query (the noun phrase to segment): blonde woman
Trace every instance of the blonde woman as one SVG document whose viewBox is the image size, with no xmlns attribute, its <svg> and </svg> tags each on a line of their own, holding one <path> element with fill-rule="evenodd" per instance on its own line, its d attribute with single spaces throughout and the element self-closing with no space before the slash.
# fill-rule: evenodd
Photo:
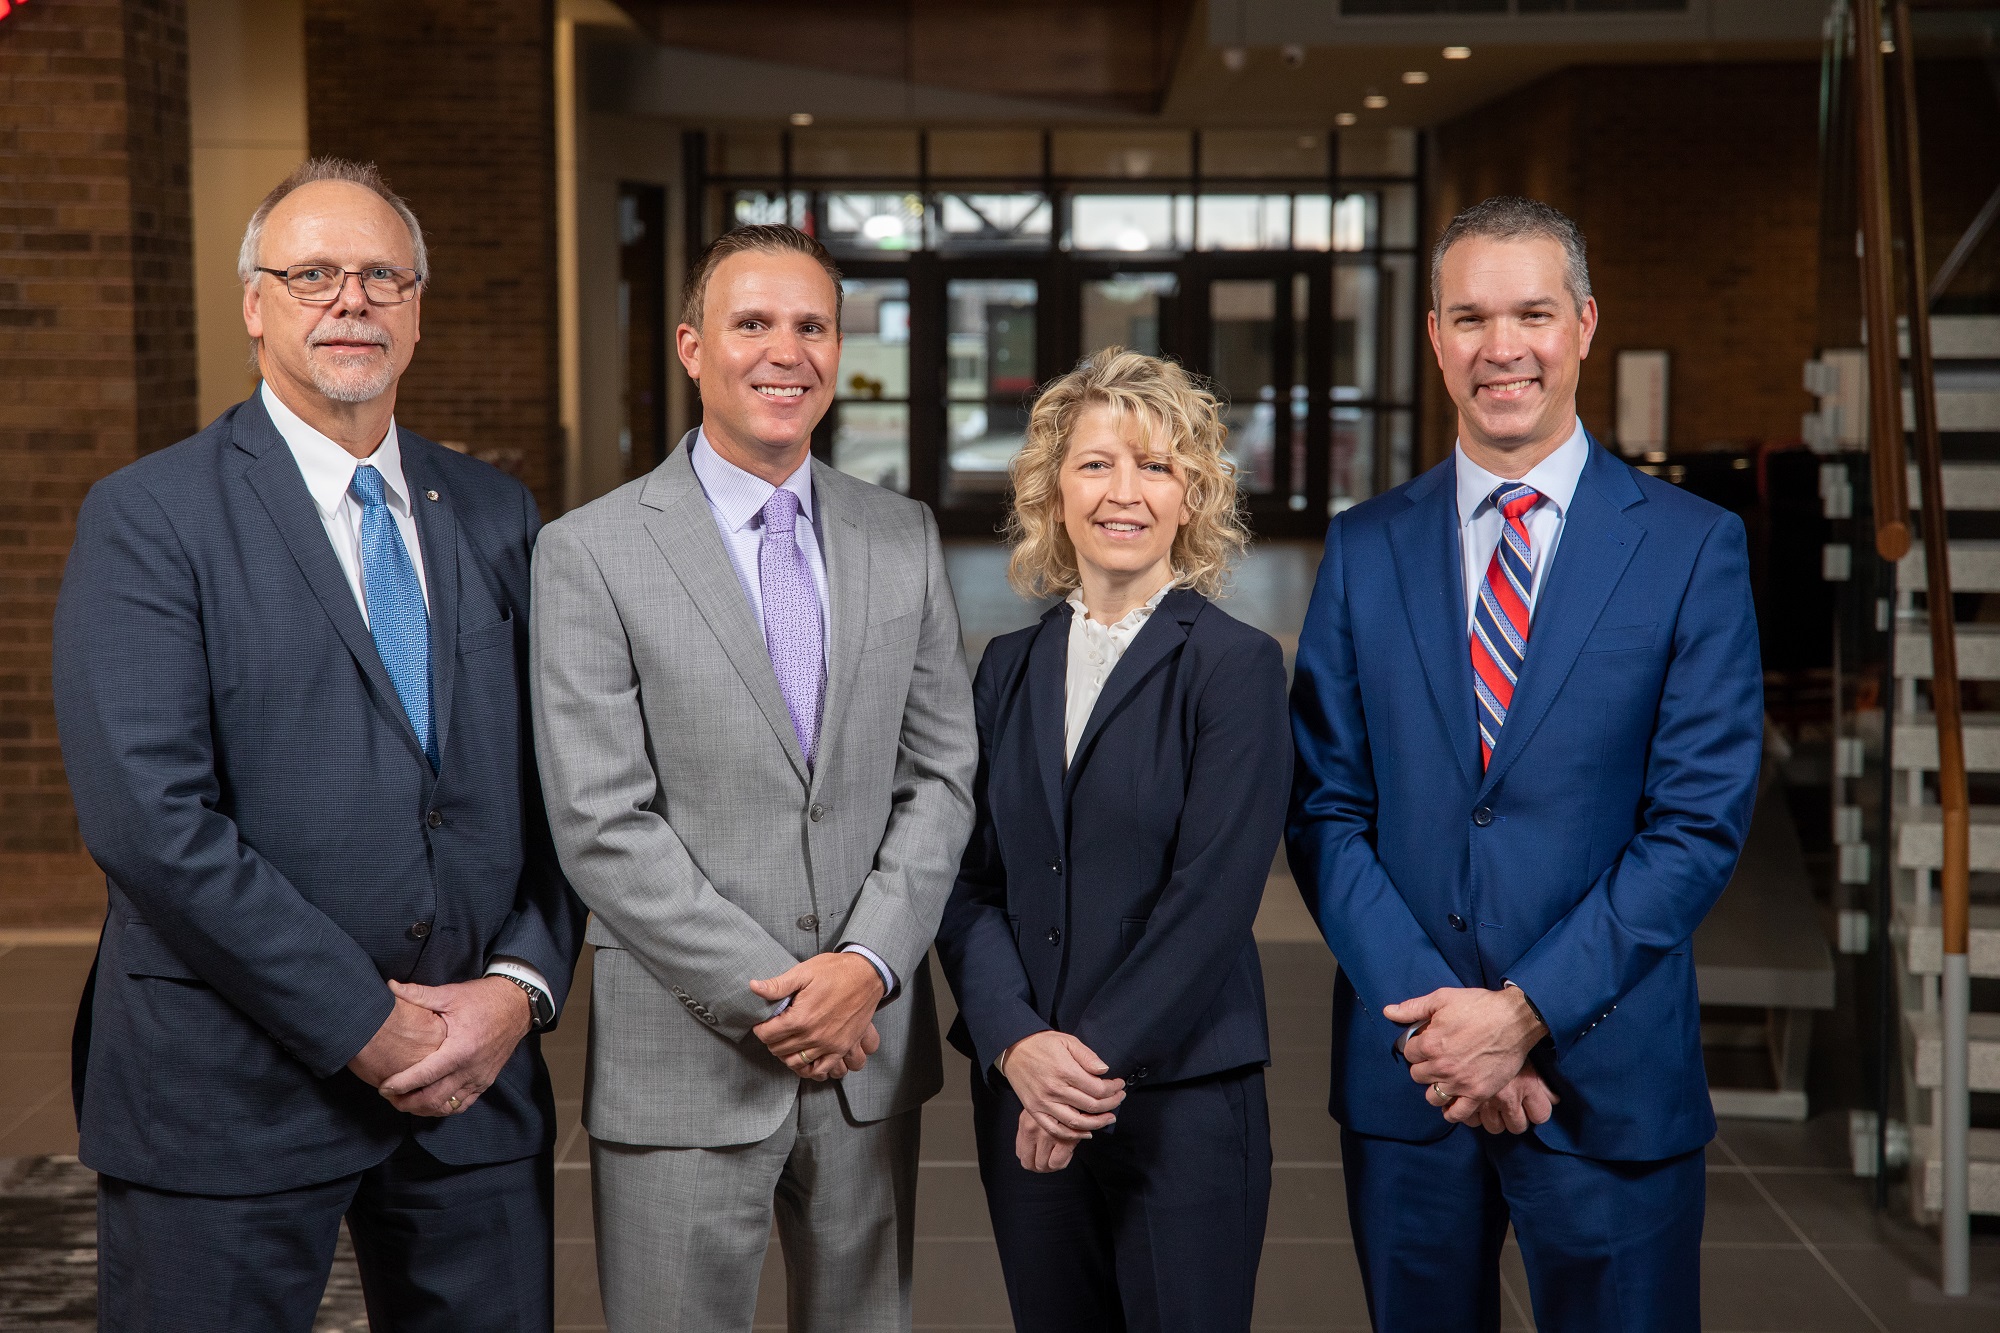
<svg viewBox="0 0 2000 1333">
<path fill-rule="evenodd" d="M 978 1156 L 1016 1325 L 1030 1333 L 1162 1330 L 1214 1333 L 1248 1329 L 1269 1194 L 1270 1147 L 1262 1071 L 1269 1054 L 1261 974 L 1251 929 L 1285 816 L 1291 757 L 1281 649 L 1210 602 L 1246 541 L 1217 401 L 1174 363 L 1112 347 L 1045 388 L 1014 470 L 1010 579 L 1027 596 L 1064 595 L 1036 626 L 994 640 L 980 665 L 974 692 L 982 757 L 975 784 L 976 824 L 937 944 L 961 1013 L 949 1039 L 971 1058 Z"/>
</svg>

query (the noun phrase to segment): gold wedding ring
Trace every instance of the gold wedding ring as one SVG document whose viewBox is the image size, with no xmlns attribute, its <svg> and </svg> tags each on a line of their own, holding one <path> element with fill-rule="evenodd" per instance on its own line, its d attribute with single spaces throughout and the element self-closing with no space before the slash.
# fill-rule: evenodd
<svg viewBox="0 0 2000 1333">
<path fill-rule="evenodd" d="M 457 1095 L 453 1093 L 448 1100 L 448 1107 L 450 1111 L 455 1113 L 458 1109 L 459 1105 L 459 1099 Z"/>
</svg>

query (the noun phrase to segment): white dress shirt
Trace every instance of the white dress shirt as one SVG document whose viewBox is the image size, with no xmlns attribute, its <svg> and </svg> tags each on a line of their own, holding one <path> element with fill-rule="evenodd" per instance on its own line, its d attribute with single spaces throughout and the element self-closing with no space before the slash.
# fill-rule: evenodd
<svg viewBox="0 0 2000 1333">
<path fill-rule="evenodd" d="M 1065 600 L 1073 609 L 1067 652 L 1065 684 L 1065 767 L 1073 759 L 1074 753 L 1109 675 L 1174 584 L 1172 579 L 1141 606 L 1135 607 L 1109 626 L 1090 618 L 1080 590 L 1072 591 Z"/>
<path fill-rule="evenodd" d="M 330 543 L 366 624 L 369 615 L 361 561 L 361 528 L 363 505 L 349 493 L 353 477 L 359 466 L 373 466 L 382 476 L 389 510 L 393 516 L 429 608 L 424 559 L 412 509 L 410 490 L 402 467 L 397 429 L 392 418 L 384 438 L 364 461 L 305 422 L 286 406 L 266 382 L 259 390 L 263 405 L 298 465 Z M 542 973 L 526 961 L 497 955 L 488 962 L 484 975 L 502 975 L 525 981 L 553 999 L 553 992 Z"/>
<path fill-rule="evenodd" d="M 700 429 L 690 449 L 690 464 L 700 483 L 762 635 L 765 631 L 759 558 L 763 535 L 762 510 L 778 487 L 722 458 Z M 781 485 L 798 498 L 800 511 L 793 538 L 807 560 L 819 606 L 822 637 L 822 662 L 826 663 L 831 641 L 826 573 L 815 520 L 811 465 L 809 456 Z M 841 951 L 858 953 L 876 968 L 886 995 L 896 991 L 896 975 L 874 951 L 858 943 L 847 943 Z M 774 1016 L 789 1008 L 790 996 L 775 1003 Z"/>
<path fill-rule="evenodd" d="M 1517 482 L 1535 488 L 1543 497 L 1525 516 L 1531 547 L 1533 577 L 1527 604 L 1531 615 L 1560 540 L 1566 515 L 1588 458 L 1590 441 L 1579 418 L 1570 437 Z M 1490 500 L 1497 486 L 1517 484 L 1479 467 L 1467 457 L 1461 444 L 1454 447 L 1456 486 L 1468 637 L 1489 563 L 1501 538 L 1505 518 Z"/>
</svg>

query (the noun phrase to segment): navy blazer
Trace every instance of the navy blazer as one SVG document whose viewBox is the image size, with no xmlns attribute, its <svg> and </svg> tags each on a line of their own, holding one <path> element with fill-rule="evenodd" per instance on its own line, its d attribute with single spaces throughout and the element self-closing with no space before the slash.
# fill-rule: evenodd
<svg viewBox="0 0 2000 1333">
<path fill-rule="evenodd" d="M 522 1159 L 551 1143 L 555 1123 L 547 1073 L 531 1035 L 469 1111 L 443 1120 L 404 1115 L 345 1068 L 392 1010 L 385 978 L 435 985 L 477 978 L 493 955 L 517 956 L 542 971 L 562 1004 L 580 943 L 583 911 L 560 872 L 543 817 L 527 708 L 528 563 L 539 520 L 528 490 L 493 467 L 400 432 L 429 591 L 433 698 L 442 766 L 434 776 L 403 711 L 290 449 L 255 396 L 186 441 L 137 461 L 91 487 L 80 514 L 54 621 L 54 689 L 62 747 L 84 842 L 108 879 L 109 913 L 79 1031 L 81 1160 L 98 1171 L 158 1189 L 217 1195 L 262 1193 L 335 1178 L 383 1161 L 410 1131 L 442 1162 L 462 1164 Z"/>
<path fill-rule="evenodd" d="M 1074 1034 L 1110 1066 L 1113 1077 L 1169 1083 L 1269 1060 L 1261 969 L 1251 930 L 1281 835 L 1291 759 L 1282 654 L 1274 639 L 1228 616 L 1196 592 L 1169 592 L 1104 683 L 1068 770 L 1064 770 L 1066 665 L 1072 609 L 1059 603 L 1036 625 L 993 640 L 974 681 L 980 760 L 975 781 L 975 828 L 941 924 L 937 950 L 961 1011 L 948 1039 L 991 1078 L 993 1061 L 1018 1039 L 1051 1028 Z"/>
<path fill-rule="evenodd" d="M 1654 1160 L 1692 1150 L 1713 1136 L 1689 939 L 1731 877 L 1751 816 L 1762 748 L 1762 679 L 1743 524 L 1736 516 L 1632 468 L 1593 442 L 1535 609 L 1524 669 L 1489 769 L 1480 771 L 1453 460 L 1338 516 L 1331 528 L 1298 650 L 1293 704 L 1298 760 L 1288 840 L 1294 874 L 1337 959 L 1331 1112 L 1360 1133 L 1420 1143 L 1450 1130 L 1392 1051 L 1398 1032 L 1379 1009 L 1442 987 L 1522 987 L 1552 1034 L 1530 1058 L 1563 1100 L 1537 1134 L 1548 1147 L 1600 1159 Z"/>
</svg>

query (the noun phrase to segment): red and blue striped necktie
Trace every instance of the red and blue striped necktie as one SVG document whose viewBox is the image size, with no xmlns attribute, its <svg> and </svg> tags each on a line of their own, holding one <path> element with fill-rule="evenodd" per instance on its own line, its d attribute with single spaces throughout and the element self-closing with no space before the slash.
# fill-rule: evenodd
<svg viewBox="0 0 2000 1333">
<path fill-rule="evenodd" d="M 1503 516 L 1502 535 L 1490 559 L 1474 613 L 1470 643 L 1478 705 L 1483 770 L 1489 766 L 1523 666 L 1530 629 L 1530 592 L 1533 576 L 1533 550 L 1524 515 L 1543 497 L 1533 487 L 1511 482 L 1495 489 L 1490 500 Z"/>
</svg>

